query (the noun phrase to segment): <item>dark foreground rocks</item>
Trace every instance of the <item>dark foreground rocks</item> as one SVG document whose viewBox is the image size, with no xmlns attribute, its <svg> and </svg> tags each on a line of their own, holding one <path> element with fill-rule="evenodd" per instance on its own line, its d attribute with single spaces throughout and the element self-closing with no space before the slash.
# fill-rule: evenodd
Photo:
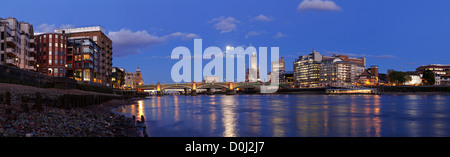
<svg viewBox="0 0 450 157">
<path fill-rule="evenodd" d="M 105 103 L 82 108 L 70 109 L 70 110 L 44 106 L 40 109 L 30 109 L 28 108 L 34 104 L 23 103 L 21 106 L 13 105 L 0 104 L 0 137 L 137 137 L 139 136 L 135 122 L 132 118 L 127 118 L 122 115 L 118 115 L 111 112 L 111 109 L 126 104 L 132 103 L 132 100 L 112 100 Z"/>
</svg>

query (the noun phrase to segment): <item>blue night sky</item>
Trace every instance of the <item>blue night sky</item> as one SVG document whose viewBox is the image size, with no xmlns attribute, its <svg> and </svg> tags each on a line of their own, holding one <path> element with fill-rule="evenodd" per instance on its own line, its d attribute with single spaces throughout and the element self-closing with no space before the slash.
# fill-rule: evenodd
<svg viewBox="0 0 450 157">
<path fill-rule="evenodd" d="M 100 25 L 106 29 L 106 34 L 114 41 L 114 55 L 113 66 L 124 68 L 128 71 L 135 71 L 139 64 L 142 71 L 145 83 L 149 84 L 158 81 L 172 82 L 170 74 L 171 68 L 179 60 L 172 60 L 168 57 L 176 46 L 187 46 L 193 54 L 194 38 L 203 38 L 203 49 L 209 46 L 216 46 L 224 49 L 228 45 L 232 46 L 251 45 L 257 47 L 263 46 L 280 48 L 280 56 L 285 57 L 287 70 L 292 70 L 294 58 L 309 53 L 313 49 L 325 55 L 330 55 L 335 53 L 367 58 L 367 65 L 379 65 L 381 73 L 386 73 L 387 69 L 392 69 L 404 71 L 411 71 L 421 65 L 430 64 L 450 64 L 450 1 L 446 0 L 425 1 L 421 0 L 279 0 L 165 0 L 139 1 L 135 0 L 117 1 L 103 1 L 81 0 L 74 1 L 56 0 L 43 1 L 29 0 L 7 1 L 7 7 L 1 7 L 0 18 L 14 17 L 21 21 L 29 22 L 34 25 L 35 32 L 48 32 L 55 28 L 66 27 L 76 27 Z"/>
</svg>

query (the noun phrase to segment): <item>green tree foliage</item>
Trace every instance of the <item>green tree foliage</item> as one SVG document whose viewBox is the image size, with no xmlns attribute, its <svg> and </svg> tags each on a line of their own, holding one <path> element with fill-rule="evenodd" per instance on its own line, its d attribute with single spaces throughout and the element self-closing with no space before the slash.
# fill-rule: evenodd
<svg viewBox="0 0 450 157">
<path fill-rule="evenodd" d="M 396 85 L 402 85 L 407 82 L 412 80 L 411 76 L 404 72 L 398 71 L 394 71 L 390 73 L 389 74 L 388 78 L 390 83 L 394 83 Z"/>
<path fill-rule="evenodd" d="M 430 70 L 427 70 L 423 72 L 423 78 L 422 76 L 423 80 L 422 83 L 425 85 L 434 85 L 435 83 L 435 76 L 434 72 Z"/>
</svg>

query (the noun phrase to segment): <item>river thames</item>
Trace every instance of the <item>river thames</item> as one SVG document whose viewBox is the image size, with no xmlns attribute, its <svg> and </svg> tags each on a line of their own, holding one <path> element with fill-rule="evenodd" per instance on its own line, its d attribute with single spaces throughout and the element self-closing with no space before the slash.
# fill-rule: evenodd
<svg viewBox="0 0 450 157">
<path fill-rule="evenodd" d="M 225 95 L 200 95 L 198 96 L 173 96 L 151 97 L 147 99 L 138 101 L 137 104 L 120 107 L 115 111 L 130 117 L 134 115 L 139 118 L 142 114 L 146 120 L 146 131 L 150 137 L 450 137 L 450 95 L 338 95 L 334 96 L 328 95 L 235 95 L 231 96 Z"/>
</svg>

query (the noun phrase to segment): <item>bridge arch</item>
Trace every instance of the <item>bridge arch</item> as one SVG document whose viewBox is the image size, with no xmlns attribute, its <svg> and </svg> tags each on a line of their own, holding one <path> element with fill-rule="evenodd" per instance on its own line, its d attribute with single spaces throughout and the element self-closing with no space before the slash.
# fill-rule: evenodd
<svg viewBox="0 0 450 157">
<path fill-rule="evenodd" d="M 168 85 L 166 86 L 162 86 L 161 89 L 183 89 L 187 88 L 188 89 L 192 89 L 192 87 L 184 85 Z"/>
<path fill-rule="evenodd" d="M 228 85 L 224 84 L 213 84 L 215 85 L 211 84 L 204 84 L 202 85 L 201 85 L 197 87 L 198 89 L 211 88 L 229 88 Z"/>
<path fill-rule="evenodd" d="M 251 88 L 260 89 L 260 86 L 251 84 L 240 84 L 234 87 L 235 88 Z"/>
</svg>

